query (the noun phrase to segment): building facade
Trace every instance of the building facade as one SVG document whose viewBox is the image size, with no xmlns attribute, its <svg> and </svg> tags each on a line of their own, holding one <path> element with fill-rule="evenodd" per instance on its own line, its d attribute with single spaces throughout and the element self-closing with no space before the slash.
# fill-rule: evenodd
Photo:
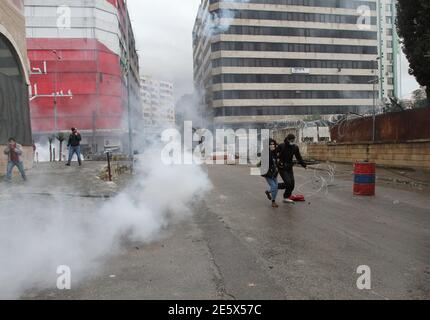
<svg viewBox="0 0 430 320">
<path fill-rule="evenodd" d="M 7 157 L 3 154 L 3 150 L 11 136 L 24 146 L 24 152 L 23 159 L 27 169 L 31 167 L 33 162 L 33 157 L 32 136 L 30 119 L 28 87 L 29 85 L 29 67 L 27 55 L 25 33 L 25 21 L 23 13 L 23 2 L 18 0 L 4 0 L 0 2 L 0 176 L 5 172 L 7 161 Z"/>
<path fill-rule="evenodd" d="M 195 88 L 203 93 L 204 101 L 211 113 L 216 126 L 239 127 L 247 125 L 264 126 L 278 122 L 299 120 L 308 115 L 319 115 L 326 118 L 350 112 L 364 114 L 372 111 L 382 98 L 395 95 L 395 72 L 393 48 L 394 44 L 393 11 L 394 5 L 391 0 L 232 0 L 202 0 L 193 33 Z"/>
<path fill-rule="evenodd" d="M 174 88 L 173 84 L 168 82 L 154 79 L 150 76 L 143 76 L 141 79 L 141 98 L 143 109 L 144 130 L 146 135 L 151 135 L 160 133 L 163 128 L 174 126 L 175 122 Z"/>
<path fill-rule="evenodd" d="M 382 103 L 389 102 L 389 98 L 392 97 L 401 98 L 401 51 L 400 44 L 395 23 L 397 14 L 396 5 L 397 0 L 380 0 L 377 2 L 378 8 L 378 40 L 379 46 L 378 50 L 379 56 L 378 64 L 379 70 L 379 96 Z"/>
<path fill-rule="evenodd" d="M 35 136 L 41 139 L 61 131 L 69 131 L 71 127 L 78 127 L 83 136 L 83 145 L 92 153 L 100 153 L 108 146 L 119 146 L 124 153 L 130 151 L 130 126 L 133 137 L 139 127 L 135 120 L 140 118 L 140 107 L 139 63 L 135 45 L 135 40 L 125 0 L 52 0 L 48 2 L 40 0 L 25 0 L 28 51 L 31 67 L 31 117 Z"/>
</svg>

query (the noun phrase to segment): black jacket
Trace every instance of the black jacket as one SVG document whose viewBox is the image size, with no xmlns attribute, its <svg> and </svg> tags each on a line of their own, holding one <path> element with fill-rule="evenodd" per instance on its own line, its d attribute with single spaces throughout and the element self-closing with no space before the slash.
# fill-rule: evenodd
<svg viewBox="0 0 430 320">
<path fill-rule="evenodd" d="M 279 170 L 290 170 L 293 168 L 294 164 L 293 158 L 295 157 L 300 165 L 306 168 L 306 164 L 303 159 L 301 155 L 299 147 L 296 145 L 286 144 L 284 143 L 279 145 L 277 150 L 276 152 L 278 156 L 278 164 Z"/>
<path fill-rule="evenodd" d="M 73 146 L 71 147 L 75 147 L 79 146 L 82 139 L 80 134 L 74 135 L 76 134 L 71 134 L 68 141 L 68 147 Z"/>
<path fill-rule="evenodd" d="M 277 161 L 276 152 L 271 152 L 270 150 L 269 155 L 269 167 L 268 172 L 262 175 L 262 177 L 273 178 L 273 179 L 277 178 L 278 174 Z"/>
</svg>

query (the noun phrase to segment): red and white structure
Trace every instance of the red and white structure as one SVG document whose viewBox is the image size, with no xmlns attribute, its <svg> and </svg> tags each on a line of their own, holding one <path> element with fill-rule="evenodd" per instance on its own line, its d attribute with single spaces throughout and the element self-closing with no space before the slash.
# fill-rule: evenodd
<svg viewBox="0 0 430 320">
<path fill-rule="evenodd" d="M 105 146 L 120 146 L 125 152 L 128 148 L 129 134 L 129 119 L 142 119 L 141 115 L 135 115 L 140 111 L 139 64 L 132 28 L 125 0 L 25 0 L 25 10 L 27 30 L 27 42 L 31 73 L 30 77 L 31 87 L 30 95 L 31 103 L 30 107 L 33 133 L 37 140 L 60 131 L 68 131 L 72 127 L 77 127 L 83 135 L 83 144 L 88 146 L 94 152 L 102 152 Z M 130 109 L 132 113 L 128 116 L 128 97 L 130 97 Z M 132 126 L 133 130 L 140 128 L 133 120 Z M 127 79 L 131 79 L 129 93 L 127 89 Z"/>
</svg>

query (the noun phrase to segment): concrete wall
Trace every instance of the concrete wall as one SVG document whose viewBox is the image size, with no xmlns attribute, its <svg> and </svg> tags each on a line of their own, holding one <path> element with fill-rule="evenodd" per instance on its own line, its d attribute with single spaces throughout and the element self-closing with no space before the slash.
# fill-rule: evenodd
<svg viewBox="0 0 430 320">
<path fill-rule="evenodd" d="M 23 146 L 23 155 L 21 158 L 22 161 L 24 161 L 24 165 L 26 170 L 31 169 L 33 166 L 33 158 L 34 160 L 33 151 L 33 147 L 29 146 Z M 0 145 L 0 176 L 4 176 L 6 173 L 6 169 L 8 158 L 3 152 L 6 147 L 5 145 Z M 15 167 L 14 172 L 15 175 L 19 174 L 17 169 Z"/>
<path fill-rule="evenodd" d="M 15 5 L 12 1 L 0 1 L 0 33 L 2 34 L 10 41 L 17 52 L 21 61 L 25 74 L 27 84 L 29 84 L 29 77 L 28 73 L 29 67 L 27 55 L 26 37 L 25 28 L 25 20 L 24 16 L 19 7 Z"/>
<path fill-rule="evenodd" d="M 377 143 L 373 144 L 357 143 L 329 144 L 311 144 L 307 146 L 306 157 L 314 160 L 348 163 L 352 163 L 359 161 L 368 160 L 382 166 L 390 167 L 419 169 L 430 170 L 430 140 L 419 140 L 415 141 L 398 143 Z"/>
</svg>

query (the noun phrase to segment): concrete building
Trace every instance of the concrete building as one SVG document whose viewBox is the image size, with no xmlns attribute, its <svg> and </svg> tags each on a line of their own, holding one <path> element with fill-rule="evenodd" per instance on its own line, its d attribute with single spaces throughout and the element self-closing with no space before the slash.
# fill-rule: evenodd
<svg viewBox="0 0 430 320">
<path fill-rule="evenodd" d="M 25 33 L 25 21 L 23 13 L 23 2 L 16 0 L 2 0 L 0 3 L 0 176 L 5 172 L 7 161 L 7 157 L 3 154 L 3 150 L 8 141 L 8 138 L 13 137 L 24 146 L 24 152 L 23 159 L 27 169 L 32 166 L 33 160 L 32 136 L 30 119 L 28 90 L 29 82 L 29 67 L 26 48 Z"/>
<path fill-rule="evenodd" d="M 168 82 L 154 79 L 150 76 L 143 76 L 141 79 L 141 98 L 143 109 L 144 130 L 146 135 L 158 134 L 163 128 L 174 126 L 175 122 L 174 88 L 173 84 Z"/>
<path fill-rule="evenodd" d="M 336 115 L 350 112 L 363 114 L 373 111 L 373 105 L 389 95 L 396 95 L 396 88 L 394 40 L 394 1 L 390 0 L 235 0 L 231 1 L 213 0 L 202 0 L 193 31 L 194 73 L 196 90 L 203 92 L 204 102 L 212 113 L 213 120 L 216 126 L 233 127 L 251 126 L 257 128 L 275 122 L 300 120 L 309 115 L 320 115 L 326 119 Z"/>
<path fill-rule="evenodd" d="M 401 51 L 400 44 L 395 23 L 397 14 L 396 6 L 397 0 L 378 0 L 378 33 L 379 45 L 378 50 L 380 59 L 379 60 L 379 96 L 383 103 L 389 102 L 389 97 L 401 98 Z"/>
<path fill-rule="evenodd" d="M 129 119 L 133 120 L 131 124 L 133 134 L 141 126 L 134 121 L 141 118 L 139 72 L 139 64 L 132 27 L 125 0 L 24 0 L 27 26 L 28 52 L 31 65 L 31 115 L 34 134 L 37 139 L 44 139 L 48 136 L 60 131 L 69 131 L 71 127 L 77 127 L 83 135 L 83 143 L 87 152 L 100 153 L 107 146 L 119 146 L 123 152 L 129 152 Z M 130 96 L 130 106 L 127 100 Z"/>
</svg>

